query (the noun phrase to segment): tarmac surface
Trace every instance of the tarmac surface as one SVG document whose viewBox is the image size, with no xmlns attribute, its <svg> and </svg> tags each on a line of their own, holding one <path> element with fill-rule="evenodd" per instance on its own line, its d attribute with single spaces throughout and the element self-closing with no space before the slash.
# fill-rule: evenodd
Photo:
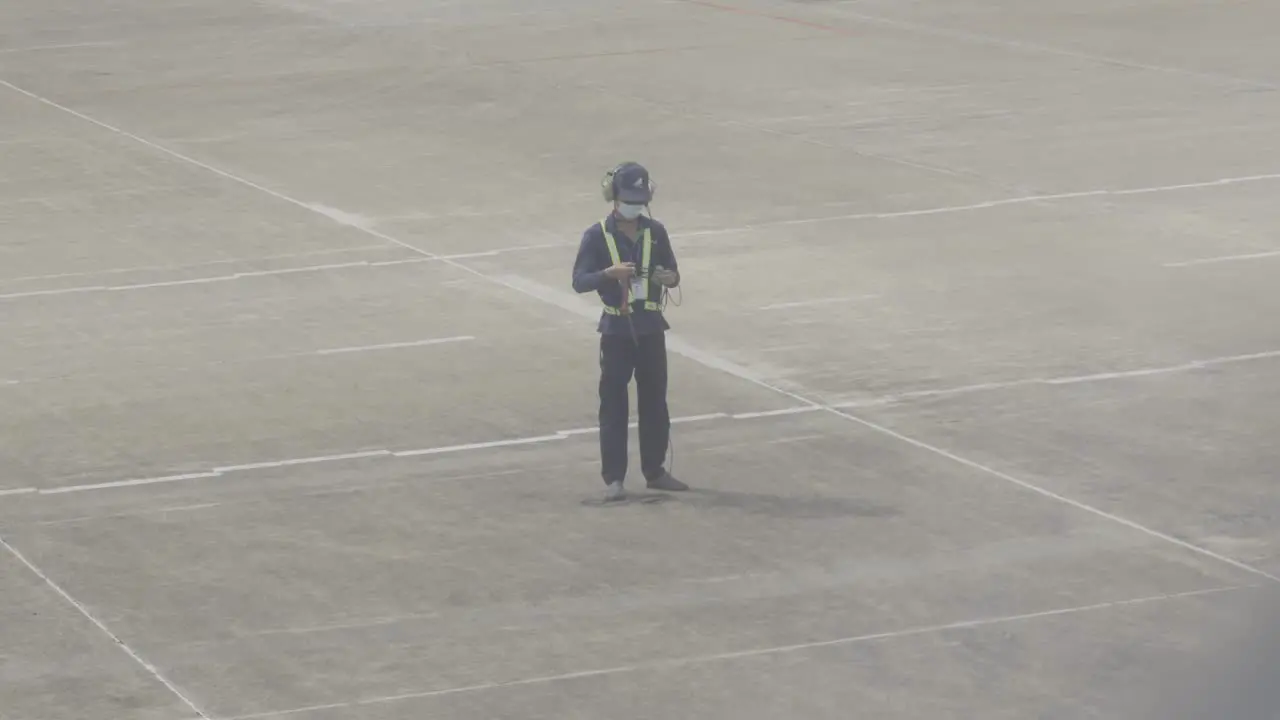
<svg viewBox="0 0 1280 720">
<path fill-rule="evenodd" d="M 1279 4 L 1257 1 L 738 0 L 13 0 L 0 6 L 0 720 L 808 719 L 1275 718 L 1280 560 L 1280 83 Z M 569 275 L 580 233 L 606 211 L 596 189 L 603 171 L 627 158 L 646 163 L 660 187 L 653 212 L 670 227 L 685 282 L 668 311 L 675 473 L 695 490 L 601 507 L 595 422 L 598 300 L 572 292 Z"/>
</svg>

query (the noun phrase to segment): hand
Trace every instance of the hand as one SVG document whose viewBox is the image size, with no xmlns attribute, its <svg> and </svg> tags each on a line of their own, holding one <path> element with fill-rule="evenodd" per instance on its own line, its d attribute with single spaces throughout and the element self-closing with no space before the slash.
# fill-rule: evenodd
<svg viewBox="0 0 1280 720">
<path fill-rule="evenodd" d="M 611 279 L 618 281 L 624 281 L 630 279 L 635 273 L 634 263 L 628 262 L 624 262 L 615 265 L 605 270 L 605 275 Z"/>
<path fill-rule="evenodd" d="M 679 277 L 676 271 L 658 267 L 653 274 L 654 279 L 662 285 L 666 287 L 674 287 L 678 281 Z"/>
</svg>

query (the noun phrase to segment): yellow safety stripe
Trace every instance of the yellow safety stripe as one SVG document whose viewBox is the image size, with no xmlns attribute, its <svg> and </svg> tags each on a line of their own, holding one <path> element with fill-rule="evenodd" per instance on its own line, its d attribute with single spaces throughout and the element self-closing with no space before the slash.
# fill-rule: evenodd
<svg viewBox="0 0 1280 720">
<path fill-rule="evenodd" d="M 648 283 L 649 271 L 651 264 L 651 233 L 649 228 L 646 228 L 643 235 L 642 258 L 642 264 L 643 272 L 642 277 L 646 278 Z"/>
<path fill-rule="evenodd" d="M 601 221 L 600 225 L 606 241 L 607 246 L 613 265 L 620 264 L 621 260 L 614 238 L 606 229 L 605 221 Z"/>
<path fill-rule="evenodd" d="M 651 228 L 645 228 L 642 238 L 642 250 L 641 267 L 638 271 L 642 277 L 648 278 L 651 264 L 652 241 Z M 621 258 L 615 239 L 607 230 L 605 221 L 601 221 L 600 225 L 611 260 L 614 265 L 620 264 Z M 643 304 L 644 310 L 662 312 L 662 304 L 645 300 Z M 604 309 L 606 314 L 621 315 L 621 309 L 606 305 Z M 629 289 L 623 291 L 629 295 Z M 635 301 L 638 306 L 641 301 Z"/>
<path fill-rule="evenodd" d="M 650 311 L 661 312 L 662 308 L 661 304 L 656 302 L 646 301 L 644 304 L 644 309 Z M 621 315 L 621 311 L 617 308 L 606 305 L 604 307 L 604 313 L 612 315 Z"/>
</svg>

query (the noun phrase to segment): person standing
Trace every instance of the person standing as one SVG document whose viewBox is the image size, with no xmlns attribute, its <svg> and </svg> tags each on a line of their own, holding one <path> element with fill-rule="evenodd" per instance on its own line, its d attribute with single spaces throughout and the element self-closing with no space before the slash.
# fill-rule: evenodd
<svg viewBox="0 0 1280 720">
<path fill-rule="evenodd" d="M 645 213 L 656 189 L 646 169 L 638 163 L 624 162 L 607 173 L 602 183 L 602 194 L 613 206 L 611 214 L 584 231 L 573 269 L 573 288 L 579 293 L 597 292 L 605 306 L 597 328 L 600 334 L 599 426 L 602 477 L 606 485 L 605 500 L 624 500 L 628 457 L 629 386 L 632 376 L 636 379 L 641 467 L 648 489 L 682 491 L 689 489 L 664 467 L 669 444 L 670 422 L 667 400 L 667 367 L 665 332 L 670 329 L 663 315 L 662 292 L 678 286 L 681 278 L 666 228 Z"/>
</svg>

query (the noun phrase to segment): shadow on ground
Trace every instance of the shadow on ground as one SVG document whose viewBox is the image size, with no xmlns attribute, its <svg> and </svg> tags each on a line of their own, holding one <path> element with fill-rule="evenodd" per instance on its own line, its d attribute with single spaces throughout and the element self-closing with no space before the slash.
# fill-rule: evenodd
<svg viewBox="0 0 1280 720">
<path fill-rule="evenodd" d="M 672 494 L 632 492 L 625 501 L 607 503 L 597 498 L 585 499 L 582 504 L 591 507 L 618 508 L 639 505 L 658 505 L 676 502 L 706 511 L 735 511 L 747 514 L 786 520 L 818 520 L 863 517 L 883 518 L 898 515 L 897 509 L 848 498 L 813 496 L 784 496 L 750 492 L 694 489 L 687 492 Z"/>
</svg>

